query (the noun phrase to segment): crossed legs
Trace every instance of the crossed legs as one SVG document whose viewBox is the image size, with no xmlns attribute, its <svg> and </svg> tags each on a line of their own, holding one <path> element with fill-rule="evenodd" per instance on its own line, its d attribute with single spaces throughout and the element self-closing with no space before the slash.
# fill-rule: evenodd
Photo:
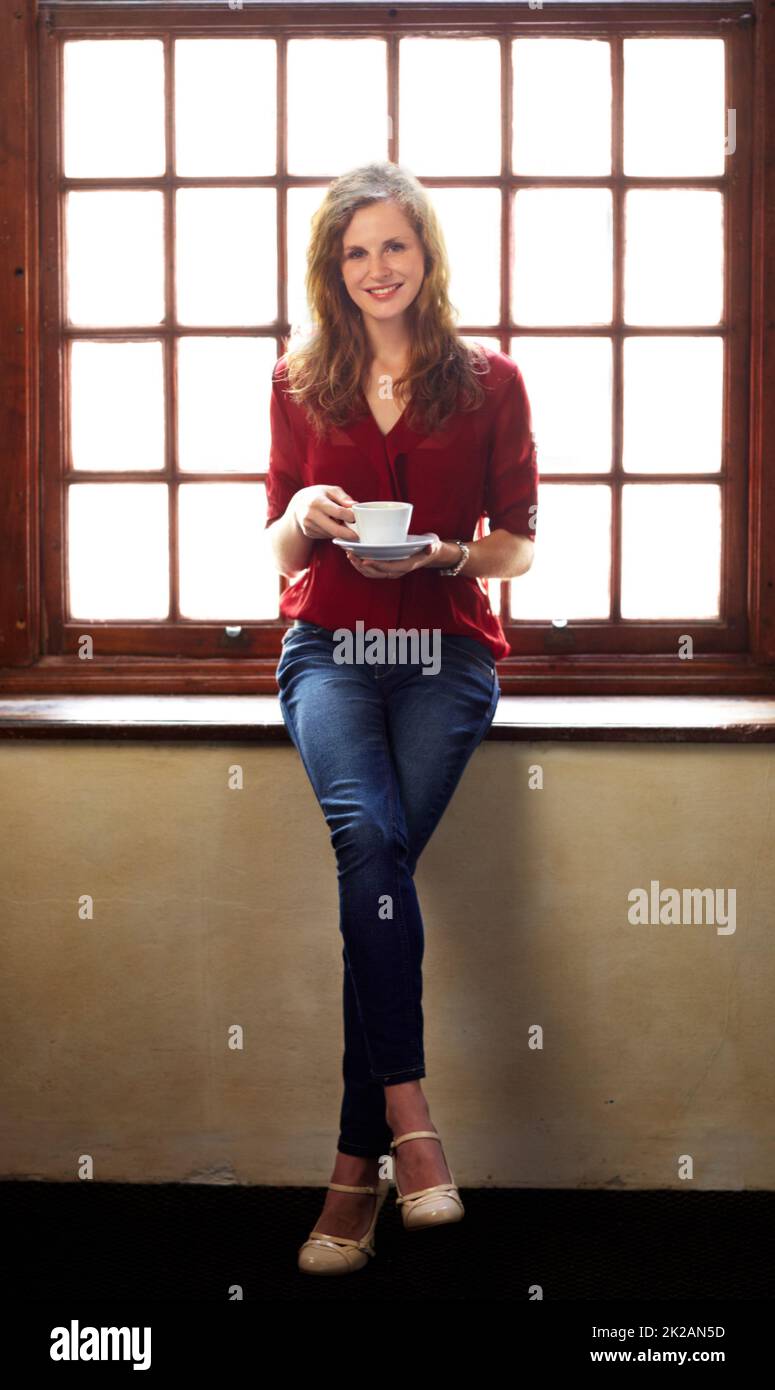
<svg viewBox="0 0 775 1390">
<path fill-rule="evenodd" d="M 413 878 L 416 864 L 450 800 L 469 759 L 492 721 L 499 693 L 497 683 L 456 648 L 445 650 L 441 673 L 428 678 L 417 667 L 396 667 L 380 678 L 364 667 L 335 667 L 327 643 L 307 639 L 288 654 L 280 684 L 283 713 L 327 821 L 337 862 L 343 944 L 344 1086 L 336 1160 L 331 1180 L 354 1186 L 376 1182 L 380 1156 L 388 1152 L 391 1137 L 413 1129 L 434 1129 L 420 1082 L 425 1075 L 422 1005 L 423 924 Z M 439 1143 L 420 1139 L 395 1151 L 395 1164 L 402 1192 L 450 1180 Z M 329 1192 L 317 1225 L 331 1234 L 357 1238 L 367 1229 L 373 1209 L 373 1196 Z"/>
</svg>

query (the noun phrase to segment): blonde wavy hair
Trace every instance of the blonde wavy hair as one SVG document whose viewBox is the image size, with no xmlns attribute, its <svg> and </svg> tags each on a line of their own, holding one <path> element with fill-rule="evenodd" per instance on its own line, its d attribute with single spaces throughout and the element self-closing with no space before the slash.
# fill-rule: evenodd
<svg viewBox="0 0 775 1390">
<path fill-rule="evenodd" d="M 406 421 L 414 428 L 429 434 L 441 429 L 457 410 L 473 410 L 483 402 L 485 394 L 477 378 L 490 368 L 480 345 L 459 338 L 448 293 L 449 265 L 442 230 L 428 194 L 413 173 L 391 162 L 374 162 L 350 171 L 333 180 L 312 220 L 305 283 L 312 327 L 305 338 L 292 335 L 286 349 L 288 390 L 291 398 L 304 407 L 319 438 L 332 425 L 340 426 L 368 411 L 363 392 L 373 355 L 360 312 L 349 295 L 341 274 L 344 233 L 357 210 L 380 200 L 395 202 L 417 234 L 424 252 L 425 276 L 420 290 L 406 312 L 411 344 L 407 370 L 393 384 L 407 400 Z"/>
</svg>

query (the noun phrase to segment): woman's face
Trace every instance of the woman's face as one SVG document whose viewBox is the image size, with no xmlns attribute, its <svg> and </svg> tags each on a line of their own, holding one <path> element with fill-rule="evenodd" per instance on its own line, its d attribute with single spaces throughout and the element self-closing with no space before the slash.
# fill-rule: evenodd
<svg viewBox="0 0 775 1390">
<path fill-rule="evenodd" d="M 351 298 L 363 314 L 375 320 L 393 320 L 405 311 L 419 293 L 424 277 L 424 255 L 421 241 L 396 203 L 379 201 L 361 208 L 355 213 L 343 235 L 342 270 L 345 285 Z"/>
</svg>

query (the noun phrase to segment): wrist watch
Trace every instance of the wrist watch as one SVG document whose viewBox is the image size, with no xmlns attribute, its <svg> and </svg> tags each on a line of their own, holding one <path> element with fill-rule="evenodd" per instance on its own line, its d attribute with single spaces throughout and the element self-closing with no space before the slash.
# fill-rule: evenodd
<svg viewBox="0 0 775 1390">
<path fill-rule="evenodd" d="M 455 540 L 455 544 L 459 545 L 461 552 L 461 556 L 455 567 L 448 567 L 440 569 L 440 575 L 453 576 L 458 574 L 465 564 L 469 556 L 470 552 L 469 546 L 459 540 Z"/>
</svg>

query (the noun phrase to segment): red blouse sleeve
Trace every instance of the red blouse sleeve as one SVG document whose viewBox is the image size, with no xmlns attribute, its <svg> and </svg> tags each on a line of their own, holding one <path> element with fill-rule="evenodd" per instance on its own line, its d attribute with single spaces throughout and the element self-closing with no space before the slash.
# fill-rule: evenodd
<svg viewBox="0 0 775 1390">
<path fill-rule="evenodd" d="M 513 363 L 513 373 L 502 388 L 495 409 L 495 419 L 485 487 L 485 510 L 489 519 L 491 532 L 498 528 L 535 540 L 538 484 L 537 452 L 532 429 L 531 410 L 523 378 L 517 366 Z"/>
<path fill-rule="evenodd" d="M 280 369 L 283 358 L 273 368 L 270 407 L 270 424 L 271 436 L 268 473 L 265 482 L 267 498 L 267 512 L 265 528 L 284 514 L 292 497 L 304 484 L 299 465 L 299 447 L 291 426 L 283 386 L 285 375 Z"/>
</svg>

